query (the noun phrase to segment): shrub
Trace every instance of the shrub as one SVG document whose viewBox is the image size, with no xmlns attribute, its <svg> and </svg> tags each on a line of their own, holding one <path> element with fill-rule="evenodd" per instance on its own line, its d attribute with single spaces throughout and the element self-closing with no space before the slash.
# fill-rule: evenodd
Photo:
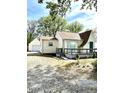
<svg viewBox="0 0 124 93">
<path fill-rule="evenodd" d="M 96 61 L 92 63 L 94 70 L 92 71 L 97 72 L 97 61 Z"/>
</svg>

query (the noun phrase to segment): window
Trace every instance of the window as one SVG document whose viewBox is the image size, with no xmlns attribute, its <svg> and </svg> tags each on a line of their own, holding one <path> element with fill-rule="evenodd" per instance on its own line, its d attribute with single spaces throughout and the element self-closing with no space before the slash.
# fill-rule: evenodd
<svg viewBox="0 0 124 93">
<path fill-rule="evenodd" d="M 67 48 L 76 48 L 77 46 L 75 42 L 68 42 L 67 44 Z"/>
<path fill-rule="evenodd" d="M 53 46 L 53 42 L 49 42 L 49 46 Z"/>
<path fill-rule="evenodd" d="M 77 50 L 71 50 L 69 49 L 73 49 L 77 48 L 77 43 L 72 41 L 71 41 L 67 43 L 67 48 L 69 48 L 68 53 L 72 53 L 72 54 L 77 52 Z"/>
</svg>

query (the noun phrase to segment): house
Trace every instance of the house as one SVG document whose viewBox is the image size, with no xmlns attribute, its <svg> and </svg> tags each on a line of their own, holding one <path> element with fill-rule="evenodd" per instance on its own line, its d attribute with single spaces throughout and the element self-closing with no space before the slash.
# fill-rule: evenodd
<svg viewBox="0 0 124 93">
<path fill-rule="evenodd" d="M 92 30 L 88 30 L 90 31 L 87 31 L 79 33 L 63 32 L 58 32 L 56 35 L 57 40 L 58 38 L 58 45 L 59 45 L 57 49 L 57 56 L 65 56 L 69 58 L 75 58 L 78 54 L 79 56 L 80 57 L 89 57 L 94 55 L 92 54 L 96 52 L 95 45 L 96 41 L 95 39 L 97 38 L 94 38 L 94 32 Z"/>
<path fill-rule="evenodd" d="M 36 39 L 29 44 L 29 49 L 35 51 L 33 50 L 38 51 L 39 51 L 43 54 L 57 54 L 57 56 L 65 56 L 71 58 L 75 57 L 78 54 L 82 54 L 80 55 L 84 54 L 89 53 L 89 54 L 94 51 L 95 46 L 95 42 L 96 42 L 92 31 L 90 30 L 88 31 L 87 31 L 80 33 L 64 32 L 57 32 L 55 37 L 42 36 L 41 35 L 40 40 Z"/>
</svg>

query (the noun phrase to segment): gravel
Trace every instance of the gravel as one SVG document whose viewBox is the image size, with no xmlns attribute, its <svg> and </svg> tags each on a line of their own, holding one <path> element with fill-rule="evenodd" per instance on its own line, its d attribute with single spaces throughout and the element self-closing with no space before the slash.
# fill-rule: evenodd
<svg viewBox="0 0 124 93">
<path fill-rule="evenodd" d="M 66 70 L 61 68 L 49 66 L 50 65 L 44 66 L 38 65 L 33 68 L 28 70 L 27 73 L 27 93 L 97 93 L 97 84 L 96 80 L 88 79 L 88 78 L 90 74 L 86 72 L 81 73 L 76 70 L 79 70 L 74 67 L 70 67 L 74 69 L 72 69 Z"/>
</svg>

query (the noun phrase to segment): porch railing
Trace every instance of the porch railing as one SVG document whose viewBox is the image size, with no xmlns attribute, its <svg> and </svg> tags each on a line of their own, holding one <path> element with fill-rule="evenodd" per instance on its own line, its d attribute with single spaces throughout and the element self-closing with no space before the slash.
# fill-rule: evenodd
<svg viewBox="0 0 124 93">
<path fill-rule="evenodd" d="M 57 48 L 56 50 L 56 54 L 63 55 L 69 54 L 72 55 L 95 55 L 93 54 L 97 55 L 97 49 L 96 48 L 92 49 L 84 48 L 83 49 L 77 48 Z"/>
</svg>

